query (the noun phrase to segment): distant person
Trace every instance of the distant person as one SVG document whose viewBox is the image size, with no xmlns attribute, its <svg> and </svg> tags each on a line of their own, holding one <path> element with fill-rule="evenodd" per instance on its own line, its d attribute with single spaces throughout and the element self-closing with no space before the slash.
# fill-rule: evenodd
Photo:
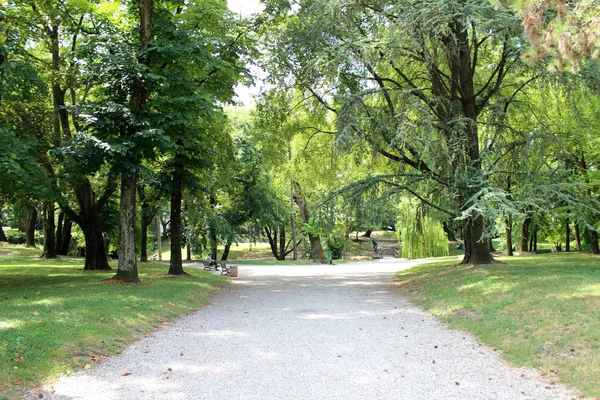
<svg viewBox="0 0 600 400">
<path fill-rule="evenodd" d="M 208 262 L 209 267 L 213 267 L 214 266 L 216 270 L 218 270 L 217 265 L 217 261 L 214 259 L 213 258 L 211 254 L 208 254 L 206 258 L 206 262 Z"/>
<path fill-rule="evenodd" d="M 371 238 L 372 244 L 372 246 L 373 250 L 377 250 L 378 249 L 378 245 L 377 241 L 373 238 Z"/>
</svg>

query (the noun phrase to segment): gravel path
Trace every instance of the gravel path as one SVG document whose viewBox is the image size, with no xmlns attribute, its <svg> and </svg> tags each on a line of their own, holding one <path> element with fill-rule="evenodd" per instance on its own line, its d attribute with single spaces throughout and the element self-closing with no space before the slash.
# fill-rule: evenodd
<svg viewBox="0 0 600 400">
<path fill-rule="evenodd" d="M 241 266 L 233 285 L 216 296 L 211 305 L 132 345 L 119 356 L 108 359 L 91 369 L 56 382 L 52 399 L 120 400 L 141 399 L 179 400 L 206 399 L 536 399 L 571 399 L 576 397 L 559 386 L 544 381 L 534 370 L 509 368 L 493 350 L 481 345 L 472 337 L 462 332 L 449 330 L 401 297 L 391 284 L 394 271 L 410 266 L 410 262 L 381 260 L 377 262 L 336 265 L 329 268 L 321 266 L 267 267 Z"/>
</svg>

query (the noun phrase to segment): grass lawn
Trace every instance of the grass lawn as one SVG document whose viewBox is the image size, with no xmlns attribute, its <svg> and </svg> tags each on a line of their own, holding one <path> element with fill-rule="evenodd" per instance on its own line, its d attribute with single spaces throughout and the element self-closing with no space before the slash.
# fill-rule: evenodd
<svg viewBox="0 0 600 400">
<path fill-rule="evenodd" d="M 193 268 L 185 269 L 192 277 L 173 277 L 166 275 L 169 266 L 143 263 L 138 264 L 141 285 L 131 285 L 101 284 L 103 279 L 113 276 L 115 272 L 82 272 L 83 259 L 44 260 L 36 257 L 6 256 L 8 247 L 4 246 L 0 250 L 0 399 L 4 396 L 11 399 L 20 397 L 24 391 L 53 380 L 58 376 L 82 368 L 88 368 L 98 359 L 117 353 L 134 340 L 157 329 L 161 324 L 197 309 L 207 303 L 209 295 L 228 283 L 226 278 Z"/>
<path fill-rule="evenodd" d="M 456 265 L 456 261 L 421 265 L 398 273 L 396 278 L 402 290 L 412 302 L 446 322 L 453 328 L 470 331 L 482 342 L 500 350 L 508 361 L 514 364 L 538 368 L 549 379 L 563 382 L 571 387 L 579 389 L 587 396 L 600 398 L 600 257 L 584 253 L 548 253 L 539 255 L 500 258 L 501 264 L 469 269 Z"/>
</svg>

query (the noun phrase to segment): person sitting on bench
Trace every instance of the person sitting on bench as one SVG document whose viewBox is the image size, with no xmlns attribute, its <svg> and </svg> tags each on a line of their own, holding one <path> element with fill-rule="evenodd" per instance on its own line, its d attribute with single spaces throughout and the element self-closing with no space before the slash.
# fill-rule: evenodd
<svg viewBox="0 0 600 400">
<path fill-rule="evenodd" d="M 215 270 L 218 270 L 217 260 L 213 259 L 211 254 L 208 254 L 206 258 L 206 262 L 208 263 L 209 267 L 215 267 Z"/>
</svg>

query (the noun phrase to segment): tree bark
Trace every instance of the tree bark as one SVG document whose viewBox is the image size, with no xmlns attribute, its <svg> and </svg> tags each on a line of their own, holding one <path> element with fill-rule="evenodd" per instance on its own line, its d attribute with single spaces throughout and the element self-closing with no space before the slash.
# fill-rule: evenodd
<svg viewBox="0 0 600 400">
<path fill-rule="evenodd" d="M 77 183 L 75 192 L 79 207 L 78 222 L 84 234 L 85 244 L 86 249 L 84 270 L 112 270 L 108 263 L 101 222 L 101 208 L 105 200 L 104 199 L 96 200 L 96 195 L 88 178 L 84 178 Z M 103 196 L 108 196 L 113 192 L 110 181 Z"/>
<path fill-rule="evenodd" d="M 598 237 L 598 231 L 594 229 L 590 229 L 590 239 L 591 253 L 594 254 L 600 254 L 600 251 Z"/>
<path fill-rule="evenodd" d="M 157 231 L 156 235 L 157 239 L 157 245 L 158 257 L 159 261 L 162 261 L 162 230 L 161 217 L 157 215 L 156 223 L 157 227 Z"/>
<path fill-rule="evenodd" d="M 209 232 L 209 245 L 211 254 L 213 259 L 217 260 L 218 249 L 217 228 L 214 224 L 214 220 L 211 220 L 211 223 L 208 228 Z M 213 192 L 211 191 L 209 199 L 209 202 L 211 206 L 211 209 L 215 209 L 214 208 L 217 204 L 216 198 Z"/>
<path fill-rule="evenodd" d="M 461 264 L 470 264 L 474 265 L 489 264 L 495 262 L 489 251 L 487 240 L 481 239 L 484 229 L 484 222 L 482 216 L 477 216 L 476 218 L 470 217 L 465 221 L 464 228 L 464 234 L 465 254 Z"/>
<path fill-rule="evenodd" d="M 122 172 L 121 185 L 120 235 L 118 257 L 118 273 L 111 279 L 125 282 L 136 283 L 140 282 L 138 274 L 135 236 L 136 212 L 137 172 L 132 170 Z M 138 0 L 138 6 L 140 17 L 139 26 L 140 32 L 139 45 L 140 55 L 137 63 L 148 66 L 149 62 L 149 54 L 145 52 L 152 37 L 153 0 Z M 149 94 L 142 79 L 138 79 L 135 84 L 130 102 L 135 116 L 139 117 L 146 102 Z M 131 130 L 127 127 L 121 131 L 125 135 L 132 135 Z M 138 160 L 132 159 L 133 164 L 137 164 Z"/>
<path fill-rule="evenodd" d="M 493 239 L 490 237 L 487 238 L 488 248 L 489 252 L 492 253 L 496 251 L 493 245 Z"/>
<path fill-rule="evenodd" d="M 70 138 L 71 136 L 68 113 L 66 109 L 65 100 L 65 90 L 60 87 L 60 65 L 61 61 L 60 57 L 59 32 L 59 28 L 58 24 L 54 24 L 50 27 L 48 27 L 47 32 L 49 36 L 51 45 L 51 53 L 52 61 L 51 65 L 52 77 L 52 92 L 55 117 L 55 144 L 60 143 L 61 139 L 60 130 L 66 138 Z"/>
<path fill-rule="evenodd" d="M 570 233 L 570 225 L 569 218 L 566 218 L 565 221 L 565 252 L 570 252 L 570 240 L 571 242 Z"/>
<path fill-rule="evenodd" d="M 297 254 L 296 233 L 294 217 L 293 184 L 293 181 L 294 180 L 290 179 L 290 221 L 292 234 L 293 252 L 293 261 L 297 260 Z"/>
<path fill-rule="evenodd" d="M 118 252 L 118 269 L 117 274 L 110 280 L 120 281 L 126 283 L 140 283 L 137 266 L 136 247 L 135 222 L 136 218 L 136 197 L 137 178 L 135 172 L 128 173 L 123 173 L 121 180 L 121 193 L 120 204 L 121 208 L 120 215 L 120 228 Z"/>
<path fill-rule="evenodd" d="M 535 253 L 537 252 L 537 234 L 538 232 L 537 221 L 534 226 L 534 231 L 532 236 L 531 237 L 529 248 L 529 251 Z"/>
<path fill-rule="evenodd" d="M 2 210 L 2 205 L 0 202 L 0 242 L 7 242 L 7 238 L 2 226 L 3 215 Z"/>
<path fill-rule="evenodd" d="M 532 221 L 532 217 L 530 213 L 527 213 L 522 225 L 521 248 L 521 252 L 526 252 L 530 251 L 529 248 L 528 241 L 529 243 L 529 229 Z"/>
<path fill-rule="evenodd" d="M 38 212 L 36 206 L 32 204 L 31 209 L 31 213 L 29 214 L 29 218 L 26 233 L 26 247 L 37 247 L 35 241 L 35 230 L 37 222 Z"/>
<path fill-rule="evenodd" d="M 270 229 L 267 225 L 264 229 L 270 246 L 270 248 L 275 259 L 280 260 L 280 253 L 278 249 L 278 232 L 276 228 L 274 229 Z"/>
<path fill-rule="evenodd" d="M 507 255 L 509 256 L 513 256 L 512 232 L 512 215 L 507 215 L 509 216 L 505 216 L 505 233 L 506 237 Z"/>
<path fill-rule="evenodd" d="M 230 250 L 232 244 L 231 242 L 227 242 L 224 247 L 224 249 L 223 253 L 221 257 L 221 261 L 227 261 Z"/>
<path fill-rule="evenodd" d="M 60 251 L 62 248 L 62 240 L 63 236 L 62 232 L 64 219 L 65 215 L 64 212 L 61 211 L 59 214 L 56 231 L 56 254 L 61 255 Z"/>
<path fill-rule="evenodd" d="M 176 162 L 176 169 L 173 173 L 172 178 L 171 207 L 170 212 L 171 240 L 171 254 L 170 267 L 168 273 L 170 275 L 182 275 L 186 274 L 183 269 L 182 258 L 182 243 L 181 239 L 182 233 L 182 179 L 181 174 L 183 166 Z"/>
<path fill-rule="evenodd" d="M 147 252 L 148 242 L 148 230 L 149 226 L 152 221 L 152 217 L 150 214 L 150 207 L 146 199 L 144 187 L 143 185 L 138 185 L 138 194 L 141 205 L 141 246 L 140 253 L 141 251 L 140 260 L 142 262 L 147 262 L 148 260 Z"/>
<path fill-rule="evenodd" d="M 311 245 L 311 258 L 314 262 L 321 263 L 326 263 L 326 259 L 319 235 L 315 235 L 311 233 L 308 233 L 309 241 Z M 309 211 L 300 186 L 298 182 L 294 182 L 296 187 L 296 190 L 294 199 L 299 209 L 304 223 L 307 224 L 310 220 L 310 216 Z"/>
<path fill-rule="evenodd" d="M 57 225 L 57 230 L 56 235 L 57 239 L 56 250 L 57 254 L 65 256 L 69 254 L 68 253 L 72 236 L 72 221 L 63 211 L 59 215 L 59 219 Z"/>
<path fill-rule="evenodd" d="M 7 242 L 7 238 L 2 226 L 2 217 L 3 219 L 2 211 L 2 207 L 0 204 L 0 242 Z"/>
<path fill-rule="evenodd" d="M 67 216 L 64 220 L 62 232 L 63 236 L 61 240 L 62 247 L 59 254 L 62 255 L 68 255 L 71 241 L 72 237 L 72 229 L 73 221 Z"/>
<path fill-rule="evenodd" d="M 468 29 L 457 16 L 450 24 L 451 34 L 442 39 L 446 48 L 446 55 L 449 65 L 452 86 L 450 90 L 450 94 L 460 100 L 461 112 L 465 120 L 464 126 L 458 134 L 460 137 L 456 138 L 456 133 L 451 129 L 444 131 L 447 142 L 451 145 L 462 142 L 464 162 L 466 163 L 466 168 L 461 166 L 462 173 L 473 178 L 472 181 L 481 181 L 476 185 L 459 182 L 457 188 L 461 204 L 465 205 L 468 200 L 473 198 L 482 187 L 486 185 L 482 172 L 477 122 L 478 110 L 476 104 L 476 96 L 473 78 L 474 67 L 471 62 L 471 44 Z M 483 216 L 475 215 L 467 218 L 465 222 L 465 255 L 461 264 L 489 264 L 494 262 L 486 241 L 483 235 L 485 222 Z"/>
<path fill-rule="evenodd" d="M 44 236 L 44 247 L 42 257 L 50 259 L 57 258 L 56 249 L 55 224 L 55 216 L 54 201 L 45 201 L 43 204 L 43 208 L 42 212 L 43 216 Z"/>
<path fill-rule="evenodd" d="M 577 251 L 581 251 L 581 236 L 580 232 L 579 225 L 576 221 L 574 224 L 575 237 L 576 241 L 576 249 Z"/>
</svg>

